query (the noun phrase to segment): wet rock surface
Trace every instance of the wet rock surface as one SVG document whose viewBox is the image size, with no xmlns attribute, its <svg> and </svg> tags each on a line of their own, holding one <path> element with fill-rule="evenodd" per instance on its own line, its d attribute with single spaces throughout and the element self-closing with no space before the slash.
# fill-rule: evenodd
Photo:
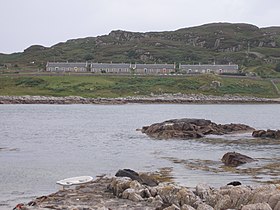
<svg viewBox="0 0 280 210">
<path fill-rule="evenodd" d="M 247 163 L 249 163 L 255 161 L 257 161 L 250 157 L 239 153 L 233 152 L 229 152 L 225 154 L 224 154 L 222 158 L 222 162 L 227 166 L 234 167 Z"/>
<path fill-rule="evenodd" d="M 115 209 L 120 209 L 171 210 L 175 209 L 190 210 L 200 210 L 209 209 L 222 210 L 226 209 L 247 210 L 257 209 L 268 210 L 280 210 L 280 185 L 266 185 L 254 187 L 245 186 L 241 185 L 235 186 L 230 185 L 221 187 L 216 189 L 204 184 L 198 185 L 195 189 L 181 186 L 172 183 L 164 182 L 152 187 L 144 184 L 140 184 L 137 180 L 133 180 L 127 177 L 101 177 L 91 182 L 78 186 L 74 189 L 61 190 L 48 196 L 39 197 L 22 207 L 26 209 L 67 209 L 76 210 L 85 209 L 89 210 L 96 209 L 104 210 Z"/>
<path fill-rule="evenodd" d="M 149 126 L 144 126 L 141 131 L 151 137 L 156 138 L 162 139 L 177 138 L 187 139 L 194 138 L 200 138 L 206 135 L 210 135 L 211 134 L 216 135 L 220 135 L 241 132 L 250 132 L 255 129 L 247 125 L 241 124 L 217 124 L 209 120 L 201 119 L 193 119 L 185 118 L 183 119 L 178 119 L 168 120 L 160 123 L 156 123 Z"/>
<path fill-rule="evenodd" d="M 258 138 L 267 138 L 276 139 L 280 139 L 280 130 L 273 130 L 267 129 L 269 130 L 264 131 L 266 130 L 257 130 L 253 131 L 252 136 Z"/>
</svg>

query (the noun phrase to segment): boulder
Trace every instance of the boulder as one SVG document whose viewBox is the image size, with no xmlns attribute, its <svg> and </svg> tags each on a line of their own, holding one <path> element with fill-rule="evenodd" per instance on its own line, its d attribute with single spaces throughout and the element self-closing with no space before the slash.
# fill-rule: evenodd
<svg viewBox="0 0 280 210">
<path fill-rule="evenodd" d="M 163 209 L 164 210 L 180 210 L 180 207 L 177 206 L 173 204 L 172 205 Z"/>
<path fill-rule="evenodd" d="M 198 204 L 197 210 L 214 210 L 214 208 L 209 205 L 208 205 L 204 203 L 203 203 L 199 205 Z"/>
<path fill-rule="evenodd" d="M 267 131 L 263 130 L 257 130 L 253 131 L 252 136 L 256 138 L 267 138 L 276 139 L 280 139 L 280 130 L 274 130 L 268 129 Z"/>
<path fill-rule="evenodd" d="M 232 203 L 231 199 L 229 195 L 226 195 L 224 196 L 219 199 L 217 199 L 216 206 L 215 204 L 214 209 L 218 210 L 223 209 L 230 209 L 232 205 Z"/>
<path fill-rule="evenodd" d="M 269 199 L 268 203 L 272 209 L 277 209 L 276 207 L 278 204 L 278 207 L 279 205 L 278 210 L 280 210 L 280 191 L 277 195 L 277 193 L 272 195 Z"/>
<path fill-rule="evenodd" d="M 192 206 L 184 204 L 181 208 L 181 210 L 195 210 Z"/>
<path fill-rule="evenodd" d="M 153 175 L 146 173 L 140 173 L 139 175 L 141 179 L 140 183 L 144 185 L 146 185 L 152 187 L 156 186 L 160 183 L 159 182 Z"/>
<path fill-rule="evenodd" d="M 225 124 L 223 125 L 214 123 L 209 120 L 201 119 L 194 119 L 185 118 L 179 119 L 168 120 L 160 123 L 156 123 L 149 126 L 142 127 L 141 131 L 151 137 L 156 138 L 162 139 L 179 138 L 185 139 L 196 138 L 200 138 L 206 135 L 212 134 L 215 135 L 220 135 L 239 132 L 250 132 L 255 129 L 251 127 L 243 124 Z"/>
<path fill-rule="evenodd" d="M 205 199 L 211 192 L 211 189 L 209 185 L 205 184 L 198 184 L 196 187 L 196 195 L 198 195 L 201 199 Z"/>
<path fill-rule="evenodd" d="M 200 199 L 190 190 L 186 188 L 181 188 L 177 193 L 176 195 L 177 197 L 178 202 L 181 206 L 186 205 L 192 205 Z"/>
<path fill-rule="evenodd" d="M 257 203 L 255 204 L 250 204 L 243 206 L 241 210 L 272 210 L 272 208 L 266 203 Z"/>
<path fill-rule="evenodd" d="M 254 203 L 268 203 L 270 206 L 275 208 L 280 198 L 280 190 L 274 185 L 264 185 L 258 187 L 252 191 L 252 197 L 251 202 Z"/>
<path fill-rule="evenodd" d="M 130 178 L 126 177 L 120 177 L 118 178 L 113 178 L 113 179 L 109 186 L 108 185 L 108 189 L 113 191 L 113 194 L 119 197 L 121 197 L 123 192 L 127 189 L 130 188 L 130 184 L 132 181 Z"/>
<path fill-rule="evenodd" d="M 227 184 L 229 187 L 229 185 L 236 186 L 242 185 L 241 182 L 237 181 L 234 181 Z"/>
<path fill-rule="evenodd" d="M 255 137 L 265 137 L 266 133 L 266 131 L 264 130 L 256 130 L 252 132 L 252 136 Z"/>
<path fill-rule="evenodd" d="M 172 204 L 179 205 L 179 202 L 177 196 L 176 196 L 178 192 L 179 192 L 181 188 L 180 187 L 173 184 L 164 184 L 162 185 L 157 187 L 157 193 L 162 199 L 164 203 L 168 203 Z"/>
<path fill-rule="evenodd" d="M 130 188 L 126 189 L 122 194 L 122 197 L 123 199 L 127 199 L 135 202 L 139 202 L 144 200 L 136 191 L 136 190 Z"/>
<path fill-rule="evenodd" d="M 234 167 L 236 167 L 243 164 L 248 163 L 255 161 L 254 159 L 250 157 L 239 153 L 233 152 L 229 152 L 225 154 L 224 154 L 222 158 L 222 162 L 227 166 Z"/>
</svg>

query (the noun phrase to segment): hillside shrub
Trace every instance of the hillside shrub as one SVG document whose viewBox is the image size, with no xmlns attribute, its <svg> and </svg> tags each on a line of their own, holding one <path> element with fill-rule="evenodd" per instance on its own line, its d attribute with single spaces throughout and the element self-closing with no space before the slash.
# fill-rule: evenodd
<svg viewBox="0 0 280 210">
<path fill-rule="evenodd" d="M 47 82 L 44 80 L 40 78 L 24 77 L 22 78 L 20 78 L 16 80 L 16 85 L 19 86 L 30 87 L 43 86 L 47 85 Z"/>
<path fill-rule="evenodd" d="M 277 63 L 275 69 L 275 71 L 280 72 L 280 63 Z"/>
</svg>

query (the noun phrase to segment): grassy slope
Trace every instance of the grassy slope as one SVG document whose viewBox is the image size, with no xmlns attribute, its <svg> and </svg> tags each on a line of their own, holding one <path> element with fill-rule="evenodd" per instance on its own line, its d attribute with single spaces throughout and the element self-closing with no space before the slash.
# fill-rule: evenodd
<svg viewBox="0 0 280 210">
<path fill-rule="evenodd" d="M 280 90 L 280 81 L 279 81 L 275 82 L 275 83 L 279 90 Z"/>
<path fill-rule="evenodd" d="M 56 76 L 24 77 L 7 77 L 0 76 L 0 95 L 34 95 L 57 96 L 69 96 L 71 95 L 87 97 L 120 97 L 140 95 L 148 95 L 152 93 L 156 94 L 169 93 L 182 93 L 186 94 L 197 93 L 218 95 L 231 94 L 246 95 L 262 97 L 279 97 L 269 80 L 263 80 L 243 78 L 225 78 L 212 75 L 199 75 L 201 76 L 185 77 L 143 77 L 125 76 L 121 77 L 115 76 Z M 221 87 L 214 87 L 211 81 L 217 81 L 221 82 Z"/>
</svg>

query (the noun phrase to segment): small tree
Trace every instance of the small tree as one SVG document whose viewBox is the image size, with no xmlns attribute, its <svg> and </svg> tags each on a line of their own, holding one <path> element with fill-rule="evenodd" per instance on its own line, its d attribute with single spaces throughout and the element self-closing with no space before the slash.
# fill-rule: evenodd
<svg viewBox="0 0 280 210">
<path fill-rule="evenodd" d="M 84 57 L 85 60 L 88 61 L 93 60 L 94 57 L 93 54 L 86 54 Z"/>
<path fill-rule="evenodd" d="M 280 63 L 277 63 L 275 69 L 275 71 L 280 72 Z"/>
</svg>

